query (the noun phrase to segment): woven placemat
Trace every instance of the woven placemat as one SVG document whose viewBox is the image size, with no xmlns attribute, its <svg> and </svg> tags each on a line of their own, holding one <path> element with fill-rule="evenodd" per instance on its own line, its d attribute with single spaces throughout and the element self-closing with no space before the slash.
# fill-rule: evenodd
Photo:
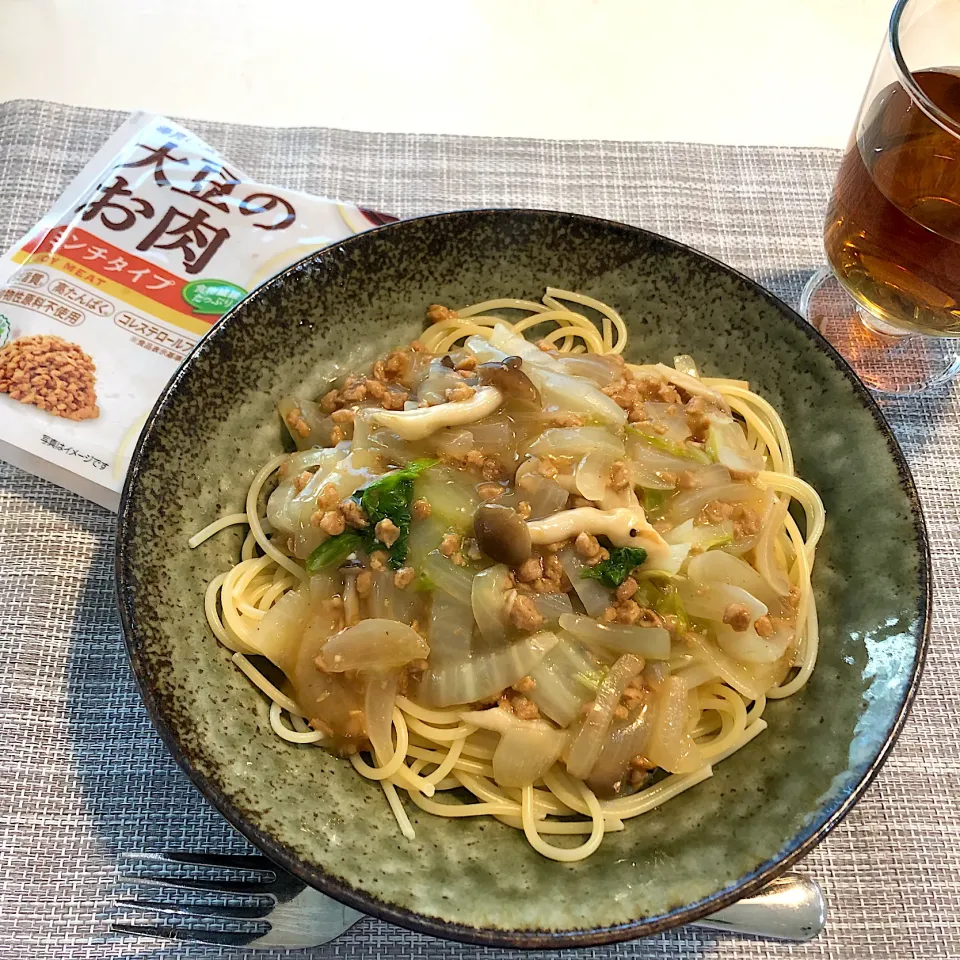
<svg viewBox="0 0 960 960">
<path fill-rule="evenodd" d="M 112 572 L 113 516 L 67 492 L 0 463 L 0 787 L 0 956 L 12 958 L 238 956 L 227 950 L 127 939 L 107 932 L 119 852 L 165 849 L 247 850 L 245 842 L 206 804 L 168 757 L 146 718 L 126 663 L 114 603 Z M 268 182 L 355 200 L 401 216 L 472 206 L 528 206 L 578 211 L 632 223 L 672 236 L 748 272 L 790 303 L 796 303 L 805 278 L 820 264 L 821 215 L 840 154 L 827 150 L 605 142 L 555 142 L 244 127 L 185 121 L 238 166 Z M 733 958 L 780 956 L 864 958 L 960 957 L 960 686 L 958 510 L 960 503 L 960 409 L 954 390 L 933 397 L 887 405 L 888 414 L 913 467 L 927 513 L 935 565 L 936 598 L 932 642 L 926 673 L 911 720 L 880 776 L 848 819 L 800 865 L 823 884 L 830 910 L 829 930 L 815 942 L 798 947 L 682 929 L 632 944 L 581 951 L 586 957 Z M 21 101 L 0 105 L 0 245 L 8 244 L 38 218 L 123 118 L 119 113 Z M 335 957 L 474 957 L 487 951 L 437 941 L 368 919 L 313 955 Z"/>
</svg>

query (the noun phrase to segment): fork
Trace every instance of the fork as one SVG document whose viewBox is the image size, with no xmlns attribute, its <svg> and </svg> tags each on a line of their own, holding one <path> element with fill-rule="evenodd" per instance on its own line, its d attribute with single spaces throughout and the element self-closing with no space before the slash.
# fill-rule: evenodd
<svg viewBox="0 0 960 960">
<path fill-rule="evenodd" d="M 121 883 L 146 886 L 166 893 L 176 890 L 219 895 L 219 899 L 241 900 L 243 905 L 209 902 L 191 903 L 170 899 L 121 898 L 116 901 L 117 908 L 166 917 L 174 921 L 112 922 L 112 931 L 150 937 L 232 946 L 303 948 L 318 946 L 335 939 L 365 916 L 310 887 L 263 856 L 181 852 L 159 854 L 130 854 L 123 859 Z M 754 896 L 745 898 L 691 925 L 703 928 L 794 941 L 811 940 L 824 929 L 825 905 L 821 889 L 815 881 L 794 873 L 785 873 Z M 197 876 L 170 875 L 171 868 L 186 865 L 204 870 Z M 223 873 L 243 874 L 249 879 L 222 879 Z M 199 928 L 185 922 L 201 920 L 213 924 Z"/>
</svg>

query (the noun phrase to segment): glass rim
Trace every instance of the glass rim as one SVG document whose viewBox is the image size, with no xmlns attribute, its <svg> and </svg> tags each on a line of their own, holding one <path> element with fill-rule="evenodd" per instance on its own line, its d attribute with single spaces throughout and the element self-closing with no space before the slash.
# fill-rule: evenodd
<svg viewBox="0 0 960 960">
<path fill-rule="evenodd" d="M 932 120 L 953 136 L 960 137 L 960 123 L 944 111 L 927 96 L 917 83 L 906 63 L 900 44 L 900 28 L 902 16 L 907 6 L 913 0 L 897 0 L 891 15 L 889 23 L 887 40 L 897 73 L 901 84 L 921 110 Z"/>
</svg>

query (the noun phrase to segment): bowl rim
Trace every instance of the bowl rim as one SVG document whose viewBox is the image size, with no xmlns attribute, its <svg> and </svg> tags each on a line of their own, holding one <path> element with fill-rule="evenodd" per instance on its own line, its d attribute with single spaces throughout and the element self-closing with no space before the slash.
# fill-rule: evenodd
<svg viewBox="0 0 960 960">
<path fill-rule="evenodd" d="M 812 850 L 845 817 L 873 781 L 900 734 L 915 699 L 928 650 L 932 603 L 931 562 L 928 534 L 919 495 L 906 456 L 874 397 L 835 348 L 791 307 L 744 273 L 690 246 L 644 228 L 604 218 L 547 209 L 498 207 L 455 210 L 409 218 L 375 227 L 317 250 L 284 269 L 231 308 L 197 344 L 165 387 L 148 416 L 132 456 L 122 492 L 115 542 L 115 584 L 125 646 L 137 684 L 152 723 L 174 760 L 203 795 L 244 837 L 285 870 L 327 895 L 359 911 L 416 932 L 473 945 L 530 950 L 603 945 L 641 938 L 692 922 L 755 893 Z M 640 235 L 646 242 L 699 259 L 734 278 L 807 336 L 815 348 L 826 354 L 843 374 L 883 435 L 898 472 L 899 484 L 909 502 L 920 559 L 918 575 L 920 633 L 909 681 L 895 718 L 871 762 L 826 819 L 810 832 L 802 827 L 784 848 L 737 882 L 710 895 L 657 916 L 589 929 L 553 930 L 483 928 L 433 917 L 384 902 L 303 861 L 281 842 L 250 823 L 212 779 L 198 770 L 184 753 L 153 689 L 149 661 L 144 657 L 134 616 L 132 592 L 124 587 L 131 582 L 134 501 L 137 483 L 146 459 L 145 449 L 160 417 L 197 359 L 228 333 L 247 304 L 276 290 L 301 270 L 386 231 L 395 232 L 424 222 L 461 218 L 548 217 Z"/>
</svg>

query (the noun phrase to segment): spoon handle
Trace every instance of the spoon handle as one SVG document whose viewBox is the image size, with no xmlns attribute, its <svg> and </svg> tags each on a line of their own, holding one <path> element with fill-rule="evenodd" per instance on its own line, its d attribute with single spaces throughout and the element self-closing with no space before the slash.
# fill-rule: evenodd
<svg viewBox="0 0 960 960">
<path fill-rule="evenodd" d="M 799 942 L 811 940 L 821 933 L 825 926 L 826 910 L 823 893 L 816 881 L 795 873 L 784 873 L 753 896 L 745 898 L 696 922 L 692 926 L 716 930 Z"/>
</svg>

